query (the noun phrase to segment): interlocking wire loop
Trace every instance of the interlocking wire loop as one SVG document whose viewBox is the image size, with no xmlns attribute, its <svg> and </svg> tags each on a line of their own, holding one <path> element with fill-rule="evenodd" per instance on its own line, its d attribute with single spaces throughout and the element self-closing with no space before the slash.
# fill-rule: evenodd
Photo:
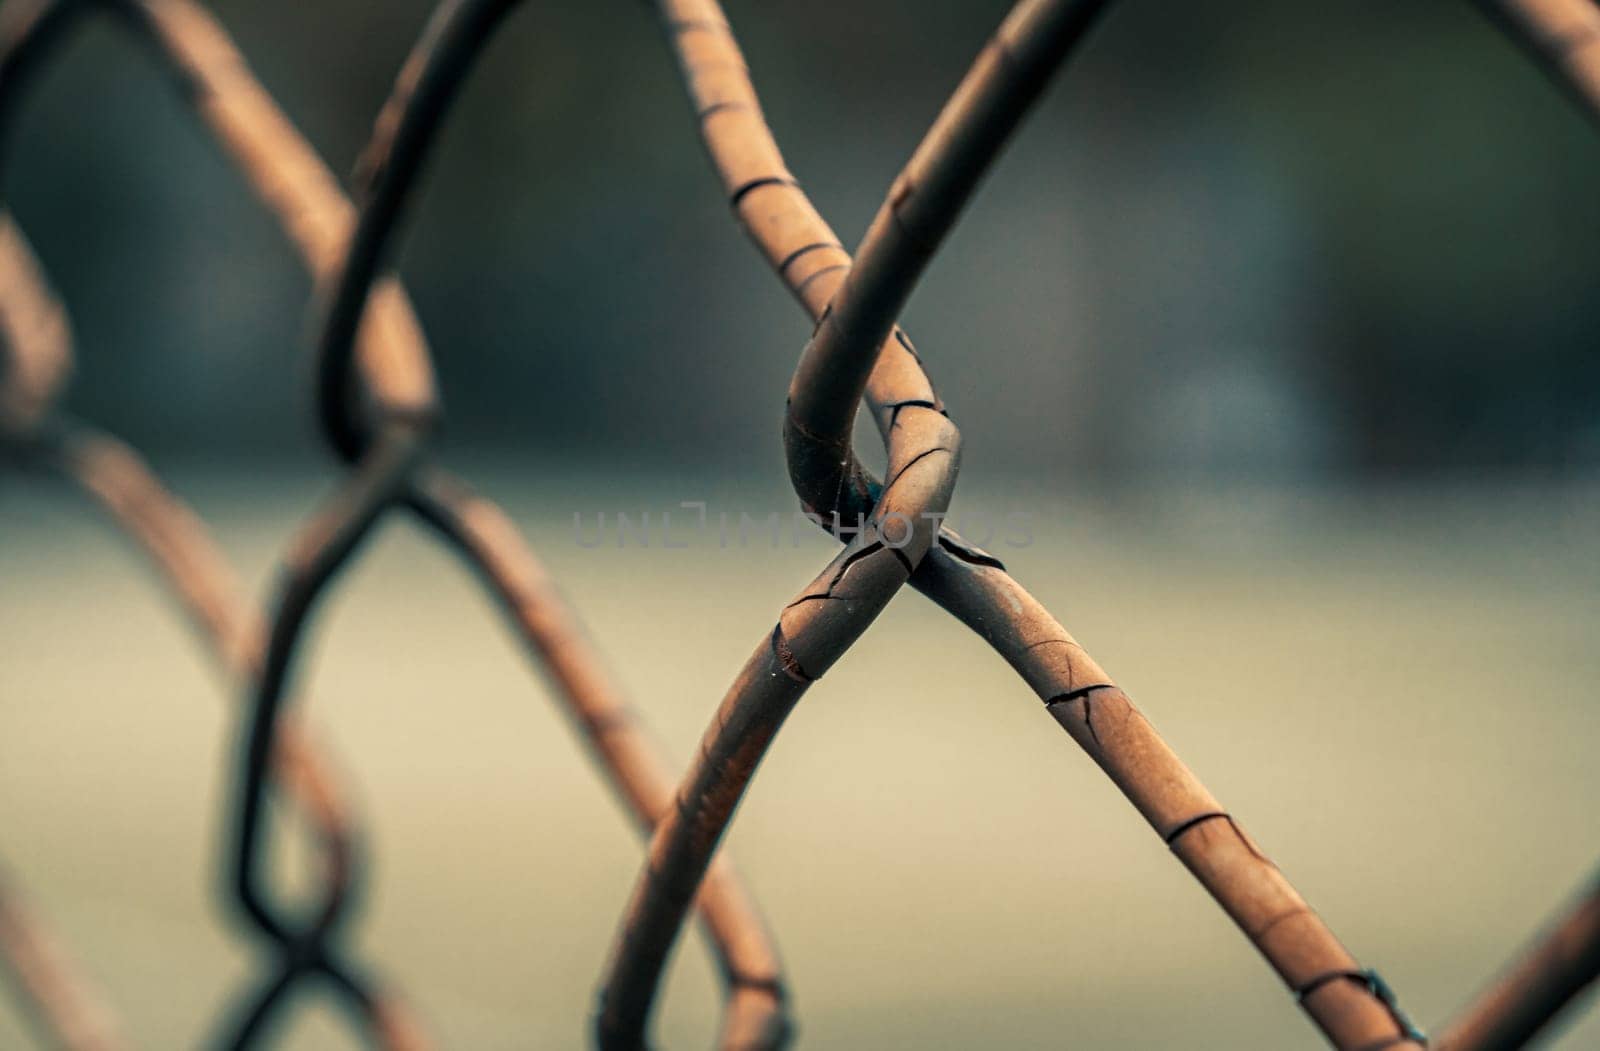
<svg viewBox="0 0 1600 1051">
<path fill-rule="evenodd" d="M 252 1042 L 293 987 L 308 976 L 325 977 L 358 1011 L 374 1041 L 385 1046 L 418 1046 L 422 1037 L 366 992 L 368 983 L 330 948 L 330 939 L 345 908 L 347 879 L 325 883 L 323 900 L 310 924 L 298 928 L 287 910 L 269 899 L 261 874 L 260 821 L 271 757 L 295 738 L 277 719 L 297 625 L 322 585 L 342 564 L 371 522 L 372 508 L 391 498 L 404 500 L 481 577 L 533 654 L 550 670 L 570 713 L 643 831 L 648 829 L 671 796 L 671 773 L 588 644 L 582 630 L 503 512 L 437 468 L 413 476 L 433 394 L 425 345 L 397 280 L 378 283 L 359 332 L 361 367 L 383 379 L 362 392 L 378 391 L 377 411 L 404 421 L 390 449 L 318 518 L 291 559 L 290 581 L 266 648 L 246 760 L 234 881 L 246 912 L 281 949 L 279 964 L 256 998 L 246 1003 L 222 1041 L 230 1047 Z M 203 118 L 289 233 L 315 276 L 324 283 L 340 264 L 355 214 L 334 180 L 251 76 L 219 27 L 198 7 L 183 1 L 125 3 L 113 5 L 156 44 L 158 52 L 179 75 Z M 730 1047 L 779 1047 L 788 1035 L 780 964 L 753 902 L 728 864 L 720 862 L 701 894 L 701 909 L 730 993 L 723 1042 Z M 15 20 L 16 61 L 0 69 L 32 69 L 47 43 L 59 38 L 75 5 L 33 5 Z"/>
<path fill-rule="evenodd" d="M 1010 133 L 1106 4 L 1097 0 L 1023 0 L 1001 26 L 895 182 L 852 261 L 789 174 L 765 124 L 736 45 L 715 2 L 662 4 L 706 141 L 743 226 L 818 320 L 791 387 L 784 432 L 792 480 L 806 510 L 847 519 L 872 511 L 884 490 L 850 450 L 851 425 L 863 384 L 829 355 L 865 350 L 869 404 L 890 448 L 907 421 L 942 415 L 942 405 L 904 333 L 891 328 L 914 283 Z M 1336 1047 L 1419 1044 L 1411 1028 L 1364 983 L 1316 981 L 1321 974 L 1357 972 L 1356 961 L 1076 641 L 987 554 L 944 529 L 912 581 L 989 641 L 1036 690 L 1053 716 L 1089 751 L 1261 950 Z M 706 735 L 699 764 L 684 780 L 674 821 L 662 822 L 625 918 L 605 987 L 597 1033 L 603 1048 L 641 1047 L 651 1001 L 697 871 L 725 828 L 754 768 L 722 759 L 767 744 L 740 721 L 769 703 L 752 689 L 748 665 Z"/>
<path fill-rule="evenodd" d="M 547 578 L 503 512 L 427 460 L 437 401 L 425 339 L 398 279 L 386 268 L 406 203 L 458 88 L 516 0 L 443 0 L 407 61 L 363 159 L 360 213 L 250 73 L 217 23 L 189 0 L 13 0 L 0 11 L 0 149 L 23 82 L 79 12 L 101 5 L 123 17 L 178 76 L 196 111 L 294 242 L 328 303 L 318 349 L 318 408 L 325 436 L 352 473 L 290 547 L 279 597 L 266 629 L 234 597 L 225 566 L 196 519 L 159 484 L 131 450 L 54 409 L 71 363 L 69 328 L 20 232 L 0 214 L 0 324 L 6 367 L 0 389 L 0 445 L 23 463 L 54 467 L 79 483 L 149 552 L 200 625 L 216 660 L 253 690 L 238 779 L 230 874 L 239 905 L 277 950 L 276 967 L 232 1015 L 221 1042 L 242 1047 L 262 1035 L 292 990 L 311 977 L 329 982 L 378 1046 L 420 1047 L 425 1039 L 397 1000 L 347 957 L 338 936 L 360 870 L 351 821 L 314 751 L 284 718 L 299 643 L 318 603 L 373 530 L 395 510 L 414 514 L 475 571 L 559 686 L 570 714 L 651 844 L 609 960 L 594 1029 L 602 1048 L 642 1048 L 661 974 L 695 895 L 728 987 L 721 1047 L 779 1048 L 791 1035 L 779 962 L 757 911 L 716 848 L 760 760 L 800 698 L 908 582 L 975 631 L 1006 659 L 1262 953 L 1335 1048 L 1417 1048 L 1426 1043 L 1378 972 L 1361 966 L 1080 645 L 996 560 L 943 525 L 959 462 L 959 435 L 897 318 L 938 246 L 1023 115 L 1108 4 L 1105 0 L 1023 0 L 1000 27 L 893 185 L 853 259 L 798 186 L 765 122 L 742 55 L 716 0 L 656 0 L 707 148 L 737 220 L 816 324 L 791 383 L 783 430 L 790 477 L 805 512 L 834 529 L 844 548 L 778 617 L 731 687 L 678 789 Z M 1438 1046 L 1457 1051 L 1522 1046 L 1600 973 L 1600 884 L 1594 885 L 1496 983 L 1447 1026 Z M 43 1029 L 73 1049 L 122 1046 L 106 1013 L 8 883 L 0 883 L 0 951 Z M 1593 119 L 1600 116 L 1600 11 L 1587 0 L 1480 0 Z M 265 805 L 277 777 L 317 829 L 324 880 L 310 919 L 273 896 L 267 879 Z M 851 446 L 852 421 L 864 400 L 888 449 L 886 480 L 864 468 Z"/>
<path fill-rule="evenodd" d="M 0 240 L 0 269 L 5 273 L 3 318 L 9 362 L 0 426 L 10 452 L 24 464 L 55 470 L 79 486 L 146 552 L 189 613 L 219 670 L 232 682 L 253 679 L 260 673 L 261 619 L 241 599 L 230 567 L 195 515 L 167 490 L 131 448 L 54 409 L 53 403 L 71 366 L 69 328 L 21 234 L 7 217 Z M 326 767 L 297 729 L 289 728 L 273 757 L 289 792 L 314 829 L 327 901 L 338 904 L 347 898 L 358 871 L 353 823 Z M 86 4 L 8 4 L 0 32 L 0 139 L 4 141 L 26 80 Z M 109 1020 L 89 1027 L 89 1019 L 107 1012 L 85 1012 L 82 1025 L 58 1004 L 75 982 L 57 957 L 34 955 L 55 966 L 28 968 L 54 991 L 34 1001 L 46 1006 L 39 1013 L 70 1047 L 115 1046 Z M 388 1046 L 417 1046 L 403 1036 L 414 1028 L 398 1000 L 353 981 L 357 995 L 374 1024 L 393 1036 Z M 25 941 L 42 946 L 47 942 L 36 932 Z"/>
<path fill-rule="evenodd" d="M 406 197 L 417 176 L 428 129 L 395 123 L 382 116 L 368 157 L 366 199 L 335 267 L 319 277 L 334 282 L 319 355 L 321 419 L 335 450 L 356 464 L 349 482 L 303 532 L 286 559 L 284 581 L 272 621 L 265 672 L 253 706 L 240 785 L 234 872 L 237 897 L 262 932 L 315 962 L 332 931 L 331 917 L 300 931 L 291 931 L 283 909 L 271 901 L 264 877 L 263 810 L 266 776 L 296 647 L 313 606 L 382 516 L 392 509 L 410 509 L 484 577 L 529 645 L 551 666 L 574 716 L 645 832 L 655 824 L 670 796 L 671 779 L 629 708 L 588 650 L 581 633 L 502 513 L 440 469 L 422 464 L 434 410 L 427 353 L 416 326 L 383 325 L 372 340 L 372 321 L 384 316 L 385 294 L 399 286 L 392 276 L 377 277 Z M 780 962 L 750 897 L 724 862 L 700 892 L 700 909 L 717 954 L 728 997 L 721 1043 L 734 1048 L 780 1048 L 790 1036 Z M 435 75 L 408 64 L 400 80 L 437 108 L 430 119 L 437 122 L 465 71 L 465 65 Z M 451 27 L 447 19 L 434 19 L 430 40 Z M 362 427 L 363 416 L 378 421 L 372 429 Z"/>
<path fill-rule="evenodd" d="M 791 475 L 804 508 L 839 521 L 869 512 L 882 490 L 849 449 L 854 400 L 849 384 L 814 366 L 816 344 L 844 328 L 859 288 L 913 280 L 1013 125 L 1104 4 L 1092 2 L 1019 3 L 955 94 L 890 192 L 864 240 L 856 268 L 789 174 L 764 122 L 741 55 L 715 0 L 665 0 L 658 5 L 676 46 L 703 136 L 742 224 L 819 325 L 793 383 L 785 429 Z M 989 556 L 942 529 L 938 542 L 912 576 L 912 583 L 987 639 L 1037 691 L 1057 720 L 1095 758 L 1271 963 L 1330 1041 L 1340 1048 L 1421 1046 L 1423 1039 L 1373 972 L 1360 969 L 1332 933 L 1069 634 Z M 754 767 L 724 761 L 755 736 L 734 721 L 739 707 L 761 702 L 746 691 L 748 666 L 707 732 L 699 766 L 684 779 L 673 825 L 660 827 L 619 936 L 596 1029 L 603 1047 L 642 1046 L 649 1007 L 700 853 L 713 849 Z M 943 411 L 909 342 L 898 329 L 883 351 L 866 393 L 880 431 L 891 440 L 905 410 Z M 1594 55 L 1592 35 L 1562 54 Z M 875 336 L 873 317 L 855 336 Z"/>
</svg>

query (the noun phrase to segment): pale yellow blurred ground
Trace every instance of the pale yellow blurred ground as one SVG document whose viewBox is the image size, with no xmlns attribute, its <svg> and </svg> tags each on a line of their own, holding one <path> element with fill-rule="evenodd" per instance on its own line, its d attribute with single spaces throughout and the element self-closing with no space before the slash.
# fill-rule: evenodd
<svg viewBox="0 0 1600 1051">
<path fill-rule="evenodd" d="M 1363 959 L 1380 969 L 1425 1026 L 1446 1017 L 1600 861 L 1596 622 L 1600 609 L 1600 502 L 1594 491 L 1502 486 L 1337 491 L 1154 489 L 1052 502 L 969 485 L 961 500 L 1035 512 L 1036 545 L 1001 555 L 1101 661 Z M 908 593 L 807 697 L 786 728 L 740 814 L 730 845 L 773 920 L 791 971 L 804 1048 L 1311 1048 L 1318 1042 L 1266 966 L 1000 660 L 925 600 Z M 408 989 L 449 1048 L 578 1047 L 614 922 L 637 870 L 637 846 L 549 699 L 469 579 L 410 526 L 389 528 L 326 610 L 309 674 L 315 724 L 337 748 L 369 820 L 370 898 L 354 925 L 363 954 Z M 0 852 L 106 990 L 141 1048 L 193 1047 L 252 969 L 252 949 L 218 909 L 216 841 L 237 725 L 173 607 L 154 593 L 139 561 L 67 492 L 6 477 L 0 490 Z M 725 686 L 780 606 L 827 557 L 821 540 L 782 550 L 583 550 L 571 541 L 570 512 L 663 507 L 708 495 L 730 509 L 789 508 L 780 482 L 599 480 L 532 470 L 479 475 L 513 509 L 676 758 L 687 756 Z M 260 594 L 275 556 L 327 476 L 179 477 Z M 717 1001 L 699 936 L 677 958 L 656 1029 L 668 1049 L 706 1047 Z M 301 1014 L 284 1046 L 350 1047 L 332 1013 Z M 1600 1012 L 1590 1011 L 1553 1046 L 1600 1047 Z M 0 1006 L 0 1047 L 30 1046 L 9 1003 Z"/>
</svg>

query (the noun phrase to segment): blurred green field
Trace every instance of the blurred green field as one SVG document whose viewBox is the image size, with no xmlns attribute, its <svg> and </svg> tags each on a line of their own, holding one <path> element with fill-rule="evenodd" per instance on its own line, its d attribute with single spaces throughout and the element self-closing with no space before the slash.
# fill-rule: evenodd
<svg viewBox="0 0 1600 1051">
<path fill-rule="evenodd" d="M 1494 485 L 1197 491 L 1158 486 L 1065 499 L 1042 488 L 963 485 L 959 505 L 1030 513 L 1037 542 L 998 554 L 1092 651 L 1365 962 L 1380 969 L 1424 1026 L 1448 1016 L 1600 862 L 1596 822 L 1600 490 Z M 754 785 L 729 842 L 773 922 L 790 968 L 804 1047 L 1315 1048 L 1315 1036 L 1252 949 L 1001 661 L 928 602 L 908 592 L 802 702 Z M 579 1047 L 608 942 L 638 865 L 638 846 L 549 697 L 468 577 L 413 526 L 390 525 L 324 611 L 307 675 L 313 724 L 335 749 L 369 823 L 370 893 L 352 927 L 363 955 L 406 989 L 448 1048 Z M 220 907 L 217 844 L 239 724 L 181 621 L 122 542 L 64 488 L 0 478 L 0 854 L 103 987 L 141 1048 L 193 1047 L 252 972 L 253 949 Z M 661 510 L 695 498 L 738 512 L 791 508 L 779 478 L 644 478 L 489 466 L 475 477 L 514 513 L 675 758 L 687 757 L 725 687 L 778 608 L 827 557 L 822 538 L 779 548 L 583 548 L 573 542 L 572 512 Z M 321 473 L 190 471 L 175 475 L 261 595 L 276 555 L 328 482 Z M 698 934 L 675 963 L 656 1030 L 666 1048 L 706 1047 L 718 1001 Z M 351 1047 L 338 1016 L 318 1005 L 284 1033 L 290 1048 Z M 1600 1011 L 1590 1011 L 1550 1046 L 1600 1047 Z M 30 1047 L 13 1007 L 0 1000 L 0 1047 Z"/>
</svg>

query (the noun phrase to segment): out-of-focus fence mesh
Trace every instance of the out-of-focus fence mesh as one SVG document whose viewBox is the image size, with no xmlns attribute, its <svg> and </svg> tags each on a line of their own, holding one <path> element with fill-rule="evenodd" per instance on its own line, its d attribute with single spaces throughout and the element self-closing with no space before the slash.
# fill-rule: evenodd
<svg viewBox="0 0 1600 1051">
<path fill-rule="evenodd" d="M 226 1006 L 209 1040 L 227 1048 L 255 1044 L 303 982 L 326 986 L 374 1047 L 429 1047 L 421 1012 L 353 956 L 341 934 L 362 869 L 359 830 L 321 748 L 285 716 L 297 656 L 317 605 L 388 514 L 413 514 L 474 571 L 558 690 L 574 724 L 650 846 L 604 977 L 594 1036 L 602 1048 L 643 1047 L 662 972 L 691 905 L 706 925 L 725 985 L 722 1048 L 780 1048 L 792 1035 L 778 954 L 754 904 L 717 846 L 761 758 L 796 703 L 908 582 L 993 645 L 1261 952 L 1332 1046 L 1350 1050 L 1427 1046 L 1380 975 L 1359 963 L 1085 650 L 995 559 L 942 524 L 958 472 L 960 436 L 897 318 L 921 274 L 1012 131 L 1107 6 L 1106 0 L 1022 0 L 989 42 L 892 188 L 853 258 L 803 193 L 767 127 L 742 54 L 716 0 L 657 0 L 665 36 L 678 60 L 700 133 L 736 219 L 815 324 L 789 391 L 784 430 L 791 480 L 804 510 L 844 547 L 778 616 L 723 699 L 693 764 L 678 783 L 507 516 L 430 458 L 437 399 L 427 343 L 404 289 L 387 266 L 408 199 L 457 92 L 514 0 L 443 0 L 401 72 L 357 173 L 358 208 L 254 78 L 222 27 L 192 0 L 9 0 L 0 11 L 0 149 L 27 81 L 79 19 L 105 9 L 156 55 L 194 111 L 299 251 L 324 304 L 316 370 L 321 427 L 349 474 L 287 547 L 279 593 L 264 617 L 241 598 L 226 562 L 200 522 L 128 446 L 56 408 L 71 365 L 70 327 L 21 231 L 0 212 L 0 333 L 4 346 L 0 441 L 16 467 L 56 472 L 73 482 L 140 546 L 194 621 L 218 668 L 247 701 L 226 870 L 235 902 L 264 946 L 261 980 Z M 1520 1047 L 1600 973 L 1600 888 L 1592 888 L 1446 1029 L 1435 1046 L 1463 1049 Z M 71 1048 L 124 1047 L 113 1010 L 88 987 L 7 874 L 0 882 L 0 957 L 43 1039 Z M 1485 5 L 1592 117 L 1600 118 L 1600 10 L 1588 0 L 1500 0 Z M 268 881 L 268 790 L 280 789 L 314 835 L 320 878 L 313 909 L 280 899 Z M 887 473 L 881 481 L 855 457 L 851 426 L 863 400 L 887 446 Z"/>
</svg>

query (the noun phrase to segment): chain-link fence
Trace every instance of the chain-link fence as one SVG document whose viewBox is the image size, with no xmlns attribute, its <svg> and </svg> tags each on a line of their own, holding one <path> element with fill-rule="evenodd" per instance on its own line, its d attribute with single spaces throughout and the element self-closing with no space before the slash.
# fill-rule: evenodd
<svg viewBox="0 0 1600 1051">
<path fill-rule="evenodd" d="M 988 642 L 1038 696 L 1053 719 L 1097 763 L 1269 963 L 1328 1042 L 1345 1050 L 1427 1046 L 1386 982 L 1352 954 L 1088 653 L 1000 562 L 943 523 L 958 475 L 960 437 L 898 318 L 920 276 L 1012 132 L 1107 6 L 1104 0 L 1022 0 L 990 40 L 894 184 L 852 259 L 783 162 L 732 32 L 715 0 L 659 0 L 658 13 L 693 107 L 695 122 L 736 220 L 815 324 L 789 390 L 783 433 L 791 481 L 805 514 L 840 541 L 840 551 L 779 614 L 728 691 L 687 774 L 675 779 L 507 515 L 437 463 L 430 441 L 439 404 L 426 340 L 403 287 L 388 267 L 405 210 L 438 132 L 483 47 L 516 4 L 508 0 L 444 0 L 401 71 L 357 173 L 357 206 L 252 75 L 222 27 L 190 0 L 9 0 L 0 23 L 0 146 L 28 82 L 81 19 L 104 9 L 161 59 L 188 104 L 298 250 L 322 300 L 316 376 L 320 427 L 348 473 L 342 486 L 286 547 L 278 593 L 264 616 L 246 603 L 205 527 L 129 447 L 55 407 L 71 366 L 70 328 L 20 230 L 0 225 L 0 319 L 6 350 L 0 433 L 15 464 L 66 476 L 140 544 L 195 623 L 217 665 L 247 701 L 226 865 L 236 905 L 262 945 L 261 980 L 227 1005 L 207 1039 L 227 1048 L 255 1044 L 301 985 L 323 985 L 374 1046 L 417 1048 L 431 1042 L 406 999 L 353 952 L 342 932 L 362 869 L 360 830 L 319 747 L 287 715 L 297 664 L 316 610 L 382 519 L 412 515 L 472 569 L 545 672 L 649 847 L 604 976 L 593 1036 L 602 1048 L 643 1047 L 666 961 L 692 906 L 710 935 L 725 988 L 724 1048 L 778 1048 L 793 1034 L 777 950 L 748 892 L 716 849 L 747 786 L 790 711 L 908 583 Z M 1444 1028 L 1437 1047 L 1520 1047 L 1600 972 L 1600 893 L 1591 890 L 1499 982 Z M 122 1047 L 114 1010 L 89 989 L 8 880 L 0 885 L 0 951 L 43 1036 L 73 1049 Z M 1506 0 L 1488 6 L 1592 116 L 1600 116 L 1600 11 L 1587 0 Z M 276 786 L 307 821 L 322 876 L 312 909 L 282 897 L 269 879 L 269 795 Z M 881 480 L 855 455 L 851 428 L 864 402 L 883 440 L 888 466 Z"/>
</svg>

